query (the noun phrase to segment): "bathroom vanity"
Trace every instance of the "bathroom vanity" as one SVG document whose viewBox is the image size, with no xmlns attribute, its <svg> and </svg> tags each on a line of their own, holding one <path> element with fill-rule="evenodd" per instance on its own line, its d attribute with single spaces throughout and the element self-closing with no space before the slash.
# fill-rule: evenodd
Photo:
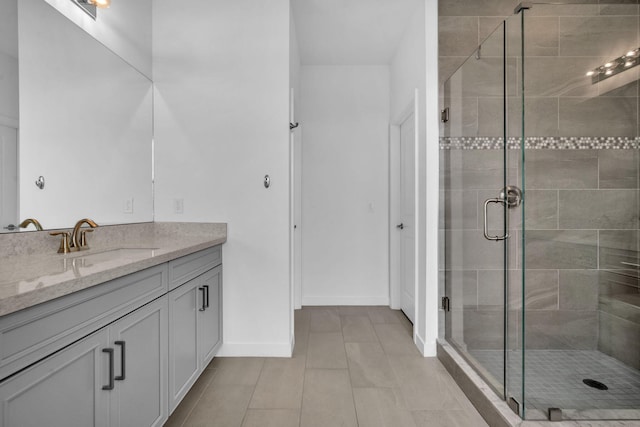
<svg viewBox="0 0 640 427">
<path fill-rule="evenodd" d="M 226 240 L 226 224 L 149 224 L 97 228 L 92 238 L 97 243 L 103 238 L 102 245 L 85 251 L 62 255 L 51 253 L 3 257 L 0 286 L 0 427 L 24 426 L 78 427 L 95 426 L 162 426 L 216 353 L 222 342 L 222 245 Z M 118 227 L 130 227 L 124 233 Z"/>
</svg>

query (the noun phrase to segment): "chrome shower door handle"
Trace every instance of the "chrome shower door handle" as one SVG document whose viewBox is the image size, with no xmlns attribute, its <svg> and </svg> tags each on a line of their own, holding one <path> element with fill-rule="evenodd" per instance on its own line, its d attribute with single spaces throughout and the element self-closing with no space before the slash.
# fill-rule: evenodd
<svg viewBox="0 0 640 427">
<path fill-rule="evenodd" d="M 483 230 L 484 232 L 484 236 L 487 240 L 496 241 L 506 240 L 509 236 L 509 226 L 508 219 L 509 215 L 506 211 L 505 220 L 505 234 L 502 236 L 492 236 L 488 234 L 488 222 L 487 215 L 488 205 L 492 203 L 501 204 L 506 205 L 506 201 L 502 198 L 490 198 L 486 200 L 485 199 L 483 212 L 484 218 L 484 226 Z"/>
</svg>

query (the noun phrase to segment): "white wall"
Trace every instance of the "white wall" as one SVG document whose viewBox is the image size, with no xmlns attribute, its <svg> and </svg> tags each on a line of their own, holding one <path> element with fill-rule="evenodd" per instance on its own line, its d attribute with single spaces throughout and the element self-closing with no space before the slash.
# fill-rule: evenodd
<svg viewBox="0 0 640 427">
<path fill-rule="evenodd" d="M 295 23 L 293 17 L 293 12 L 290 6 L 290 68 L 289 72 L 290 86 L 292 92 L 290 118 L 290 123 L 298 123 L 298 127 L 290 133 L 291 143 L 291 164 L 292 168 L 291 181 L 291 200 L 290 213 L 294 229 L 291 235 L 291 248 L 292 254 L 290 270 L 291 274 L 293 291 L 292 300 L 292 305 L 295 310 L 301 308 L 302 258 L 301 232 L 302 228 L 301 206 L 302 192 L 301 178 L 302 158 L 302 129 L 299 124 L 300 98 L 301 89 L 300 84 L 300 54 Z M 292 328 L 294 323 L 292 318 Z"/>
<path fill-rule="evenodd" d="M 9 127 L 18 128 L 18 33 L 17 10 L 17 0 L 5 0 L 0 3 L 0 95 L 0 125 L 11 126 Z"/>
<path fill-rule="evenodd" d="M 425 26 L 424 3 L 421 3 L 414 12 L 402 40 L 397 49 L 390 66 L 391 80 L 391 119 L 394 125 L 410 104 L 414 104 L 415 93 L 417 88 L 418 104 L 416 114 L 418 121 L 418 181 L 417 185 L 419 197 L 424 197 L 425 149 L 426 145 L 425 84 Z M 415 341 L 419 348 L 424 349 L 424 304 L 423 297 L 425 286 L 425 218 L 424 200 L 420 199 L 415 201 L 418 209 L 416 229 L 417 236 L 416 240 L 418 248 L 416 256 L 416 266 L 418 270 L 418 281 L 415 302 L 418 314 L 414 324 Z"/>
<path fill-rule="evenodd" d="M 438 93 L 438 6 L 436 0 L 425 0 L 426 80 L 425 110 L 426 120 L 426 146 L 421 155 L 421 171 L 420 182 L 424 189 L 420 193 L 421 219 L 424 223 L 424 231 L 420 247 L 424 254 L 425 264 L 421 266 L 420 278 L 425 282 L 419 287 L 420 291 L 419 300 L 422 307 L 419 311 L 418 329 L 423 346 L 418 345 L 426 356 L 436 356 L 436 342 L 438 335 L 438 314 L 439 310 L 438 289 L 438 247 L 439 231 L 438 226 L 439 204 L 439 122 Z"/>
<path fill-rule="evenodd" d="M 436 356 L 436 342 L 438 335 L 438 313 L 439 309 L 438 290 L 438 246 L 439 184 L 439 124 L 438 89 L 438 5 L 436 0 L 425 0 L 426 58 L 426 141 L 425 156 L 420 158 L 424 165 L 421 181 L 425 186 L 425 191 L 420 193 L 425 199 L 420 201 L 425 213 L 425 232 L 423 236 L 425 240 L 421 245 L 424 249 L 426 263 L 424 267 L 425 282 L 424 293 L 420 295 L 420 304 L 425 306 L 420 312 L 424 317 L 419 319 L 421 329 L 424 328 L 424 355 L 429 356 Z"/>
<path fill-rule="evenodd" d="M 302 198 L 303 236 L 303 280 L 302 305 L 389 305 L 388 272 L 388 136 L 389 114 L 389 70 L 387 66 L 303 66 L 301 71 L 302 101 L 301 121 L 303 128 L 303 193 Z"/>
<path fill-rule="evenodd" d="M 290 9 L 290 45 L 289 49 L 290 53 L 290 66 L 289 70 L 290 82 L 290 87 L 294 89 L 295 99 L 294 103 L 298 110 L 300 105 L 300 71 L 301 65 L 299 48 L 295 23 L 293 19 L 292 11 Z M 295 113 L 293 118 L 295 119 Z"/>
<path fill-rule="evenodd" d="M 289 2 L 285 0 L 252 0 L 193 2 L 158 0 L 154 2 L 154 16 L 155 148 L 156 158 L 155 205 L 157 221 L 207 221 L 228 223 L 228 241 L 224 246 L 223 345 L 220 354 L 227 356 L 290 356 L 292 348 L 289 255 Z M 175 213 L 174 199 L 183 199 L 183 214 Z M 272 185 L 268 190 L 262 185 L 265 174 L 270 174 Z"/>
<path fill-rule="evenodd" d="M 152 0 L 125 0 L 113 1 L 109 9 L 98 10 L 96 21 L 92 18 L 70 0 L 44 0 L 69 19 L 106 46 L 149 78 L 152 76 L 151 41 L 152 22 L 151 18 Z"/>
<path fill-rule="evenodd" d="M 438 164 L 437 57 L 438 51 L 437 18 L 438 12 L 437 1 L 425 0 L 415 12 L 391 64 L 391 114 L 392 120 L 399 116 L 413 99 L 415 89 L 418 89 L 419 107 L 419 153 L 418 248 L 418 292 L 416 298 L 418 313 L 415 325 L 415 337 L 416 343 L 425 356 L 435 356 L 438 318 L 437 285 L 437 249 L 438 229 L 437 225 L 438 181 Z"/>
<path fill-rule="evenodd" d="M 18 73 L 18 58 L 0 51 L 0 92 L 3 96 L 0 96 L 0 125 L 10 126 L 16 128 L 18 127 L 18 88 L 19 84 Z"/>
</svg>

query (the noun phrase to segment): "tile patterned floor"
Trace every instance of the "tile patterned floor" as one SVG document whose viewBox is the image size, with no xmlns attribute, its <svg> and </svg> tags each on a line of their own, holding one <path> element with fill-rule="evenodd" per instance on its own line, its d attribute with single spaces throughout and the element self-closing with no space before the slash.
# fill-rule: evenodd
<svg viewBox="0 0 640 427">
<path fill-rule="evenodd" d="M 306 307 L 295 314 L 296 347 L 292 358 L 215 358 L 167 422 L 164 427 L 309 427 L 368 426 L 403 427 L 481 427 L 487 425 L 439 361 L 434 358 L 422 358 L 411 339 L 411 325 L 401 312 L 384 307 Z"/>
<path fill-rule="evenodd" d="M 640 409 L 640 372 L 601 352 L 585 350 L 529 350 L 526 354 L 526 407 L 540 410 L 545 413 L 549 407 L 577 410 L 598 409 Z M 474 358 L 484 366 L 492 375 L 502 377 L 503 356 L 501 351 L 491 350 L 476 350 L 470 352 Z M 511 384 L 521 384 L 522 373 L 519 365 L 510 367 Z M 593 379 L 601 382 L 608 386 L 609 390 L 600 390 L 589 387 L 582 382 L 583 379 Z M 519 361 L 521 353 L 513 351 L 511 357 Z"/>
</svg>

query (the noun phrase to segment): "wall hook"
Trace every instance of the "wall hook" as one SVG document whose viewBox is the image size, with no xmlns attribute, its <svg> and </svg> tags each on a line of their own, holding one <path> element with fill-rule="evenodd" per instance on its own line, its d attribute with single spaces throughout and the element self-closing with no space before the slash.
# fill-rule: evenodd
<svg viewBox="0 0 640 427">
<path fill-rule="evenodd" d="M 40 176 L 35 182 L 36 186 L 40 189 L 42 190 L 44 188 L 45 184 L 45 180 L 43 176 Z"/>
<path fill-rule="evenodd" d="M 295 123 L 290 123 L 290 130 L 292 130 L 298 127 L 299 125 L 299 123 L 297 122 Z"/>
</svg>

